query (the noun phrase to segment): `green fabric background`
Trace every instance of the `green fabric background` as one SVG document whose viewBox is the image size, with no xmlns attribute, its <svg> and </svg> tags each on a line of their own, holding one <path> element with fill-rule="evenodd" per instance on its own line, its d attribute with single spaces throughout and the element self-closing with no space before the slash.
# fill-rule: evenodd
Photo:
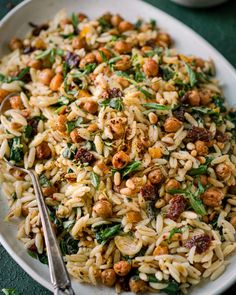
<svg viewBox="0 0 236 295">
<path fill-rule="evenodd" d="M 188 25 L 201 35 L 207 40 L 226 57 L 231 64 L 236 68 L 236 1 L 232 0 L 225 4 L 214 8 L 206 9 L 191 9 L 182 7 L 172 3 L 167 0 L 145 0 L 148 2 L 168 13 Z M 0 244 L 0 290 L 3 288 L 16 288 L 23 295 L 49 295 L 51 293 L 45 289 L 28 276 L 10 257 Z M 21 2 L 21 0 L 0 0 L 0 19 L 7 13 L 12 6 Z M 236 294 L 235 287 L 236 289 L 236 284 L 223 294 L 225 295 Z"/>
</svg>

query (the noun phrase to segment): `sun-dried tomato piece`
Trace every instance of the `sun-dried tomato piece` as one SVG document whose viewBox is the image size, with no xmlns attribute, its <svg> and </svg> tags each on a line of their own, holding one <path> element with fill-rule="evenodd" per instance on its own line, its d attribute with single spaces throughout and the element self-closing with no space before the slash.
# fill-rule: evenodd
<svg viewBox="0 0 236 295">
<path fill-rule="evenodd" d="M 194 246 L 196 246 L 196 253 L 200 254 L 204 252 L 209 248 L 211 243 L 211 239 L 208 235 L 204 234 L 199 234 L 201 235 L 196 235 L 194 236 L 185 243 L 185 247 L 189 248 L 190 249 Z"/>
<path fill-rule="evenodd" d="M 149 200 L 151 201 L 156 199 L 157 197 L 157 192 L 156 188 L 152 185 L 144 185 L 141 189 L 140 191 L 142 196 L 143 196 L 145 200 Z"/>
<path fill-rule="evenodd" d="M 185 116 L 184 116 L 186 112 L 186 108 L 182 106 L 179 107 L 179 108 L 173 111 L 173 116 L 175 117 L 182 122 L 186 121 L 185 120 Z"/>
<path fill-rule="evenodd" d="M 229 135 L 218 130 L 216 130 L 215 137 L 215 139 L 219 142 L 223 142 L 221 143 L 227 142 L 230 138 L 230 136 Z"/>
<path fill-rule="evenodd" d="M 190 138 L 194 142 L 198 140 L 206 142 L 209 142 L 211 140 L 212 136 L 211 132 L 207 130 L 204 128 L 192 126 L 188 131 L 187 136 L 187 138 Z"/>
<path fill-rule="evenodd" d="M 177 221 L 177 220 L 182 212 L 185 210 L 186 203 L 184 197 L 180 195 L 175 195 L 170 201 L 170 206 L 167 212 L 167 218 L 169 218 L 175 221 Z"/>
<path fill-rule="evenodd" d="M 82 163 L 88 163 L 90 164 L 94 162 L 95 160 L 95 158 L 93 154 L 85 149 L 86 148 L 80 148 L 77 152 L 75 156 L 75 159 L 77 159 Z"/>
</svg>

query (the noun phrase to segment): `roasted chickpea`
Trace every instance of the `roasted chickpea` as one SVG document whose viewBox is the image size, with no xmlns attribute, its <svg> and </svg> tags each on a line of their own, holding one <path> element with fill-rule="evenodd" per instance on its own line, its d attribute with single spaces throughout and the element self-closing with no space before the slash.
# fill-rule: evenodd
<svg viewBox="0 0 236 295">
<path fill-rule="evenodd" d="M 167 119 L 164 124 L 164 128 L 166 132 L 170 133 L 178 131 L 181 127 L 182 126 L 182 122 L 178 120 L 178 119 L 174 117 L 171 117 Z"/>
<path fill-rule="evenodd" d="M 107 269 L 103 271 L 102 271 L 101 275 L 102 283 L 105 285 L 110 287 L 114 285 L 116 281 L 116 274 L 114 270 L 112 269 Z"/>
<path fill-rule="evenodd" d="M 94 132 L 98 130 L 98 125 L 95 123 L 93 123 L 89 125 L 87 129 L 89 132 Z"/>
<path fill-rule="evenodd" d="M 196 65 L 196 67 L 198 67 L 203 68 L 205 65 L 205 61 L 203 59 L 199 58 L 195 58 L 194 61 Z"/>
<path fill-rule="evenodd" d="M 124 125 L 122 118 L 115 118 L 111 120 L 110 123 L 111 130 L 119 137 L 120 136 L 124 133 L 125 130 Z"/>
<path fill-rule="evenodd" d="M 129 22 L 125 21 L 121 21 L 118 26 L 119 31 L 122 33 L 127 31 L 132 30 L 134 29 L 134 25 Z"/>
<path fill-rule="evenodd" d="M 23 48 L 23 41 L 22 43 L 21 39 L 14 37 L 13 37 L 10 42 L 9 44 L 9 48 L 13 51 L 17 49 L 19 49 Z"/>
<path fill-rule="evenodd" d="M 126 166 L 129 162 L 129 157 L 124 151 L 120 151 L 118 152 L 113 156 L 112 160 L 112 164 L 114 168 L 119 169 L 120 169 Z"/>
<path fill-rule="evenodd" d="M 112 26 L 117 27 L 123 20 L 123 19 L 120 15 L 116 14 L 117 15 L 113 15 L 111 18 L 111 22 Z"/>
<path fill-rule="evenodd" d="M 219 189 L 215 187 L 210 187 L 212 188 L 207 189 L 203 195 L 202 194 L 202 199 L 204 204 L 210 207 L 218 207 L 220 204 L 224 196 L 223 192 Z"/>
<path fill-rule="evenodd" d="M 172 189 L 178 189 L 182 186 L 180 184 L 177 180 L 173 179 L 171 179 L 166 183 L 165 188 L 165 189 L 167 192 Z"/>
<path fill-rule="evenodd" d="M 236 229 L 236 216 L 232 216 L 230 219 L 230 223 L 232 224 L 235 229 Z"/>
<path fill-rule="evenodd" d="M 85 48 L 87 44 L 86 45 L 86 40 L 83 36 L 82 38 L 80 37 L 74 37 L 72 41 L 72 45 L 73 49 L 78 49 Z"/>
<path fill-rule="evenodd" d="M 39 78 L 38 76 L 40 82 L 45 85 L 49 85 L 54 75 L 53 70 L 48 68 L 45 68 L 47 69 L 43 69 L 39 74 Z"/>
<path fill-rule="evenodd" d="M 93 207 L 93 211 L 100 217 L 104 218 L 108 218 L 112 216 L 112 204 L 108 201 L 104 199 L 101 200 L 96 202 L 94 206 Z"/>
<path fill-rule="evenodd" d="M 36 157 L 40 160 L 46 159 L 50 158 L 51 154 L 51 150 L 47 142 L 44 141 L 36 147 Z"/>
<path fill-rule="evenodd" d="M 80 68 L 84 68 L 86 64 L 92 63 L 96 62 L 96 58 L 94 54 L 95 53 L 89 52 L 91 53 L 86 54 L 84 58 L 81 59 L 80 64 L 79 63 Z"/>
<path fill-rule="evenodd" d="M 66 115 L 62 114 L 61 113 L 58 117 L 58 118 L 56 122 L 56 129 L 60 132 L 64 133 L 66 130 L 66 123 L 67 119 Z"/>
<path fill-rule="evenodd" d="M 116 81 L 119 83 L 122 88 L 123 89 L 128 87 L 130 83 L 125 78 L 121 77 L 117 77 Z M 123 69 L 115 68 L 118 70 L 122 70 Z M 130 63 L 129 67 L 129 69 L 131 65 Z M 124 68 L 123 70 L 125 70 Z M 125 64 L 124 65 L 125 67 Z"/>
<path fill-rule="evenodd" d="M 187 102 L 188 103 L 192 106 L 199 106 L 200 104 L 200 96 L 197 90 L 190 90 L 192 91 L 188 91 L 182 98 L 183 102 Z"/>
<path fill-rule="evenodd" d="M 140 221 L 141 221 L 142 218 L 140 212 L 134 211 L 130 211 L 126 213 L 127 222 L 130 223 L 136 223 Z"/>
<path fill-rule="evenodd" d="M 47 197 L 51 196 L 55 193 L 56 193 L 57 190 L 56 189 L 54 186 L 49 186 L 47 187 L 42 187 L 42 192 L 45 197 Z"/>
<path fill-rule="evenodd" d="M 151 46 L 143 46 L 141 49 L 142 52 L 145 53 L 153 50 Z"/>
<path fill-rule="evenodd" d="M 211 102 L 212 98 L 211 92 L 207 90 L 203 90 L 199 92 L 200 97 L 201 105 L 207 105 Z"/>
<path fill-rule="evenodd" d="M 148 174 L 148 178 L 152 184 L 156 184 L 161 183 L 164 179 L 164 177 L 161 170 L 159 169 L 157 169 L 152 171 Z"/>
<path fill-rule="evenodd" d="M 58 73 L 52 78 L 52 79 L 50 83 L 50 89 L 53 91 L 57 91 L 60 87 L 63 81 L 63 77 L 62 74 Z"/>
<path fill-rule="evenodd" d="M 118 274 L 120 276 L 125 276 L 130 272 L 131 268 L 131 266 L 129 262 L 125 261 L 120 261 L 116 263 L 115 263 L 113 267 L 116 274 Z"/>
<path fill-rule="evenodd" d="M 4 89 L 0 88 L 0 104 L 2 102 L 5 97 L 9 94 L 10 94 L 10 92 Z"/>
<path fill-rule="evenodd" d="M 33 59 L 29 61 L 28 66 L 35 69 L 41 69 L 42 67 L 42 61 L 40 60 L 35 60 Z"/>
<path fill-rule="evenodd" d="M 157 76 L 158 72 L 158 65 L 156 61 L 151 58 L 146 58 L 143 65 L 143 70 L 146 76 L 151 77 Z"/>
<path fill-rule="evenodd" d="M 78 13 L 78 18 L 80 23 L 81 22 L 86 19 L 88 18 L 86 14 L 82 13 Z"/>
<path fill-rule="evenodd" d="M 78 131 L 78 128 L 76 128 L 70 132 L 70 136 L 72 141 L 75 143 L 79 143 L 85 140 L 80 136 L 80 135 Z"/>
<path fill-rule="evenodd" d="M 200 175 L 199 178 L 200 183 L 204 186 L 206 186 L 208 182 L 207 177 L 206 175 Z M 196 183 L 197 185 L 197 182 Z"/>
<path fill-rule="evenodd" d="M 92 101 L 87 101 L 83 104 L 81 104 L 82 109 L 83 109 L 89 113 L 91 114 L 95 114 L 98 110 L 98 103 L 94 101 L 90 100 Z"/>
<path fill-rule="evenodd" d="M 137 278 L 138 277 L 131 277 L 129 281 L 129 285 L 131 292 L 136 293 L 134 294 L 140 293 L 144 293 L 147 289 L 147 284 L 146 282 L 142 280 Z"/>
<path fill-rule="evenodd" d="M 156 40 L 157 40 L 157 44 L 164 47 L 169 47 L 171 45 L 172 41 L 170 35 L 166 33 L 159 33 Z"/>
<path fill-rule="evenodd" d="M 116 49 L 114 50 L 121 54 L 123 54 L 131 52 L 132 48 L 131 44 L 125 41 L 119 40 L 115 43 L 114 49 Z"/>
<path fill-rule="evenodd" d="M 22 100 L 21 102 L 21 97 L 18 95 L 14 95 L 16 96 L 11 96 L 9 101 L 10 101 L 11 108 L 16 109 L 22 109 L 23 107 Z"/>
<path fill-rule="evenodd" d="M 169 253 L 168 247 L 166 246 L 159 246 L 161 245 L 158 246 L 154 249 L 153 254 L 155 256 L 160 255 L 164 255 Z"/>
<path fill-rule="evenodd" d="M 106 58 L 108 60 L 109 60 L 111 56 L 111 53 L 107 48 L 103 47 L 101 48 L 99 48 L 98 51 L 95 52 L 96 59 L 98 63 L 102 63 L 103 62 L 102 53 Z"/>
<path fill-rule="evenodd" d="M 121 59 L 117 61 L 114 65 L 114 69 L 120 71 L 124 71 L 128 70 L 131 66 L 130 56 L 129 58 L 129 56 L 123 56 L 125 55 L 121 56 L 120 55 Z M 122 78 L 122 81 L 124 82 L 122 82 L 124 86 L 124 88 L 128 86 L 129 84 L 129 82 L 123 78 L 121 77 L 118 78 Z M 123 81 L 124 79 L 126 82 Z M 121 79 L 119 80 L 120 82 L 121 80 Z"/>
<path fill-rule="evenodd" d="M 195 144 L 195 148 L 198 154 L 198 155 L 202 156 L 206 156 L 208 153 L 208 148 L 205 142 L 198 140 L 200 141 L 196 141 Z"/>
<path fill-rule="evenodd" d="M 231 169 L 228 165 L 224 163 L 221 163 L 217 165 L 215 170 L 217 175 L 219 176 L 219 178 L 223 179 L 228 178 L 231 174 Z"/>
</svg>

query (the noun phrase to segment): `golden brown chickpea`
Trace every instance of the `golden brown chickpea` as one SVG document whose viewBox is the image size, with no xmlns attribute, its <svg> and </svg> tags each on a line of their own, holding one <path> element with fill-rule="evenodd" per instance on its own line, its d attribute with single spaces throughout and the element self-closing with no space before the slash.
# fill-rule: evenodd
<svg viewBox="0 0 236 295">
<path fill-rule="evenodd" d="M 80 136 L 80 135 L 78 131 L 78 128 L 76 128 L 70 132 L 70 136 L 72 141 L 75 143 L 79 143 L 85 140 Z"/>
<path fill-rule="evenodd" d="M 107 49 L 104 47 L 102 47 L 98 49 L 99 50 L 95 52 L 96 59 L 98 63 L 102 63 L 103 61 L 102 53 L 106 58 L 108 60 L 109 60 L 111 56 L 111 52 Z"/>
<path fill-rule="evenodd" d="M 98 216 L 104 218 L 108 218 L 112 216 L 112 204 L 108 201 L 104 199 L 101 200 L 96 202 L 94 206 L 93 205 L 93 210 L 97 215 Z"/>
<path fill-rule="evenodd" d="M 195 58 L 194 61 L 196 65 L 196 67 L 198 67 L 203 68 L 205 65 L 205 61 L 203 59 L 199 58 Z"/>
<path fill-rule="evenodd" d="M 10 92 L 4 89 L 0 88 L 0 104 L 2 102 L 5 97 L 9 94 L 10 94 Z"/>
<path fill-rule="evenodd" d="M 95 114 L 98 110 L 98 103 L 94 101 L 86 101 L 85 103 L 81 104 L 81 108 L 87 112 L 91 114 Z"/>
<path fill-rule="evenodd" d="M 132 48 L 131 44 L 125 41 L 119 40 L 115 43 L 114 50 L 121 54 L 123 54 L 131 52 Z"/>
<path fill-rule="evenodd" d="M 110 125 L 111 129 L 118 137 L 122 135 L 123 135 L 123 134 L 125 130 L 125 129 L 122 119 L 118 117 L 119 118 L 114 118 L 110 121 Z"/>
<path fill-rule="evenodd" d="M 57 73 L 52 79 L 50 83 L 50 89 L 53 91 L 57 91 L 60 87 L 63 81 L 63 75 L 59 73 Z"/>
<path fill-rule="evenodd" d="M 129 262 L 125 261 L 120 261 L 116 263 L 115 263 L 113 267 L 116 274 L 120 276 L 125 276 L 130 272 L 131 268 L 131 264 Z"/>
<path fill-rule="evenodd" d="M 39 78 L 38 76 L 40 82 L 45 85 L 49 85 L 54 75 L 53 70 L 48 68 L 45 68 L 47 69 L 43 69 L 39 74 Z"/>
<path fill-rule="evenodd" d="M 140 293 L 138 294 L 146 292 L 147 288 L 147 283 L 144 281 L 135 277 L 131 277 L 129 281 L 129 285 L 131 292 L 136 293 L 134 294 Z"/>
<path fill-rule="evenodd" d="M 86 19 L 88 18 L 86 14 L 82 13 L 79 13 L 78 16 L 79 22 L 81 22 Z"/>
<path fill-rule="evenodd" d="M 116 14 L 117 15 L 113 15 L 111 18 L 111 22 L 112 26 L 117 27 L 123 20 L 123 19 L 120 15 Z"/>
<path fill-rule="evenodd" d="M 169 253 L 168 247 L 166 246 L 159 246 L 161 245 L 158 246 L 154 249 L 153 254 L 155 256 L 160 255 L 164 255 Z"/>
<path fill-rule="evenodd" d="M 98 125 L 95 123 L 93 123 L 89 125 L 87 129 L 89 132 L 94 132 L 98 130 Z"/>
<path fill-rule="evenodd" d="M 118 30 L 122 33 L 127 31 L 132 30 L 134 29 L 134 25 L 132 23 L 125 21 L 121 21 L 118 26 Z"/>
<path fill-rule="evenodd" d="M 84 68 L 86 64 L 92 63 L 96 62 L 96 58 L 94 54 L 95 53 L 89 52 L 91 53 L 86 54 L 84 58 L 81 59 L 80 64 L 79 63 L 80 68 Z"/>
<path fill-rule="evenodd" d="M 142 52 L 145 53 L 149 51 L 152 51 L 153 50 L 151 46 L 143 46 L 141 49 Z"/>
<path fill-rule="evenodd" d="M 119 169 L 120 169 L 126 166 L 129 162 L 129 157 L 124 151 L 120 151 L 118 152 L 113 156 L 112 160 L 112 164 L 114 168 Z"/>
<path fill-rule="evenodd" d="M 169 47 L 171 45 L 172 41 L 170 35 L 166 33 L 159 33 L 157 37 L 157 44 L 164 47 Z"/>
<path fill-rule="evenodd" d="M 178 189 L 182 186 L 180 184 L 177 180 L 173 179 L 171 179 L 166 183 L 165 188 L 165 189 L 167 192 L 172 189 Z"/>
<path fill-rule="evenodd" d="M 41 69 L 42 67 L 42 61 L 40 60 L 35 60 L 33 59 L 29 61 L 28 66 L 35 69 Z"/>
<path fill-rule="evenodd" d="M 21 40 L 21 39 L 14 37 L 13 37 L 10 42 L 9 44 L 9 48 L 13 51 L 17 49 L 19 49 L 23 48 L 23 44 Z"/>
<path fill-rule="evenodd" d="M 121 56 L 120 55 L 121 59 L 117 61 L 114 65 L 114 69 L 120 71 L 124 71 L 128 70 L 131 66 L 131 64 L 130 57 L 128 56 Z M 123 78 L 122 77 L 118 77 L 121 78 L 126 81 L 126 83 L 124 87 L 124 88 L 127 87 L 126 85 L 129 85 L 129 82 Z"/>
<path fill-rule="evenodd" d="M 146 76 L 151 77 L 157 76 L 158 72 L 158 65 L 156 61 L 151 58 L 146 58 L 143 65 L 143 70 Z"/>
<path fill-rule="evenodd" d="M 123 89 L 128 87 L 130 83 L 125 78 L 121 77 L 117 77 L 117 79 L 116 79 L 118 83 L 119 83 L 122 88 Z M 131 65 L 132 64 L 130 64 L 129 69 Z M 118 70 L 119 70 L 119 69 L 115 68 Z M 123 71 L 124 70 L 120 69 L 121 70 Z"/>
<path fill-rule="evenodd" d="M 56 193 L 57 190 L 56 189 L 54 186 L 49 186 L 47 187 L 42 187 L 42 192 L 45 197 L 47 197 L 51 196 L 55 193 Z"/>
<path fill-rule="evenodd" d="M 107 269 L 103 271 L 102 271 L 101 275 L 102 283 L 105 285 L 110 287 L 114 285 L 116 281 L 116 274 L 114 270 L 112 269 Z"/>
<path fill-rule="evenodd" d="M 161 170 L 159 169 L 157 169 L 152 171 L 148 174 L 148 178 L 152 184 L 156 184 L 161 183 L 164 179 L 164 177 Z"/>
<path fill-rule="evenodd" d="M 72 45 L 73 49 L 78 49 L 85 48 L 87 44 L 86 45 L 86 40 L 83 36 L 82 38 L 77 36 L 75 37 L 74 37 L 72 41 Z"/>
<path fill-rule="evenodd" d="M 36 147 L 36 157 L 41 160 L 50 158 L 51 154 L 51 150 L 47 142 L 44 141 Z"/>
<path fill-rule="evenodd" d="M 127 222 L 130 223 L 136 223 L 142 220 L 142 218 L 140 212 L 134 211 L 130 211 L 126 213 Z"/>
<path fill-rule="evenodd" d="M 212 98 L 211 92 L 207 90 L 203 90 L 199 92 L 201 105 L 205 105 L 204 106 L 209 104 L 211 102 Z"/>
<path fill-rule="evenodd" d="M 232 224 L 235 229 L 236 229 L 236 216 L 232 216 L 230 219 L 230 223 Z"/>
<path fill-rule="evenodd" d="M 208 148 L 205 142 L 199 140 L 195 142 L 195 148 L 198 154 L 198 155 L 202 156 L 206 156 L 208 153 Z"/>
<path fill-rule="evenodd" d="M 203 195 L 202 194 L 202 199 L 204 204 L 210 207 L 218 207 L 220 204 L 224 196 L 223 192 L 219 189 L 215 187 L 210 187 L 212 188 L 207 189 Z"/>
<path fill-rule="evenodd" d="M 21 102 L 21 97 L 18 95 L 14 95 L 16 96 L 11 96 L 10 98 L 10 102 L 11 108 L 16 109 L 22 109 L 23 107 L 22 100 Z"/>
<path fill-rule="evenodd" d="M 58 117 L 56 124 L 56 129 L 60 132 L 64 133 L 65 132 L 67 128 L 66 127 L 66 123 L 67 119 L 66 115 L 62 114 L 61 113 Z"/>
<path fill-rule="evenodd" d="M 228 178 L 231 174 L 231 169 L 228 165 L 224 163 L 221 163 L 217 165 L 215 170 L 217 175 L 218 177 L 219 175 L 219 178 L 223 179 Z"/>
<path fill-rule="evenodd" d="M 167 119 L 164 124 L 164 128 L 166 132 L 170 133 L 178 131 L 181 127 L 182 126 L 182 122 L 178 120 L 178 119 L 174 117 L 171 117 Z"/>
<path fill-rule="evenodd" d="M 188 103 L 192 106 L 199 106 L 200 104 L 200 96 L 198 92 L 199 91 L 193 90 L 189 91 L 185 94 L 184 98 L 185 97 Z"/>
</svg>

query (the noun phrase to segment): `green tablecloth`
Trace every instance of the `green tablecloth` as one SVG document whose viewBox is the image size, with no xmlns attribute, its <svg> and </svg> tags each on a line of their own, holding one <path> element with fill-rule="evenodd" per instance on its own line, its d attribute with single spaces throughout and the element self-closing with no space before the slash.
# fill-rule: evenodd
<svg viewBox="0 0 236 295">
<path fill-rule="evenodd" d="M 148 2 L 177 18 L 195 30 L 207 40 L 225 56 L 234 67 L 236 67 L 236 40 L 235 36 L 236 26 L 236 1 L 230 1 L 223 5 L 209 9 L 201 9 L 195 10 L 181 7 L 166 0 L 145 0 Z M 42 287 L 27 275 L 10 257 L 1 245 L 0 248 L 0 290 L 3 288 L 16 288 L 23 295 L 49 295 L 51 293 Z M 0 0 L 0 19 L 4 16 L 14 4 L 18 4 L 22 0 Z M 223 294 L 236 294 L 235 289 L 236 285 Z"/>
</svg>

